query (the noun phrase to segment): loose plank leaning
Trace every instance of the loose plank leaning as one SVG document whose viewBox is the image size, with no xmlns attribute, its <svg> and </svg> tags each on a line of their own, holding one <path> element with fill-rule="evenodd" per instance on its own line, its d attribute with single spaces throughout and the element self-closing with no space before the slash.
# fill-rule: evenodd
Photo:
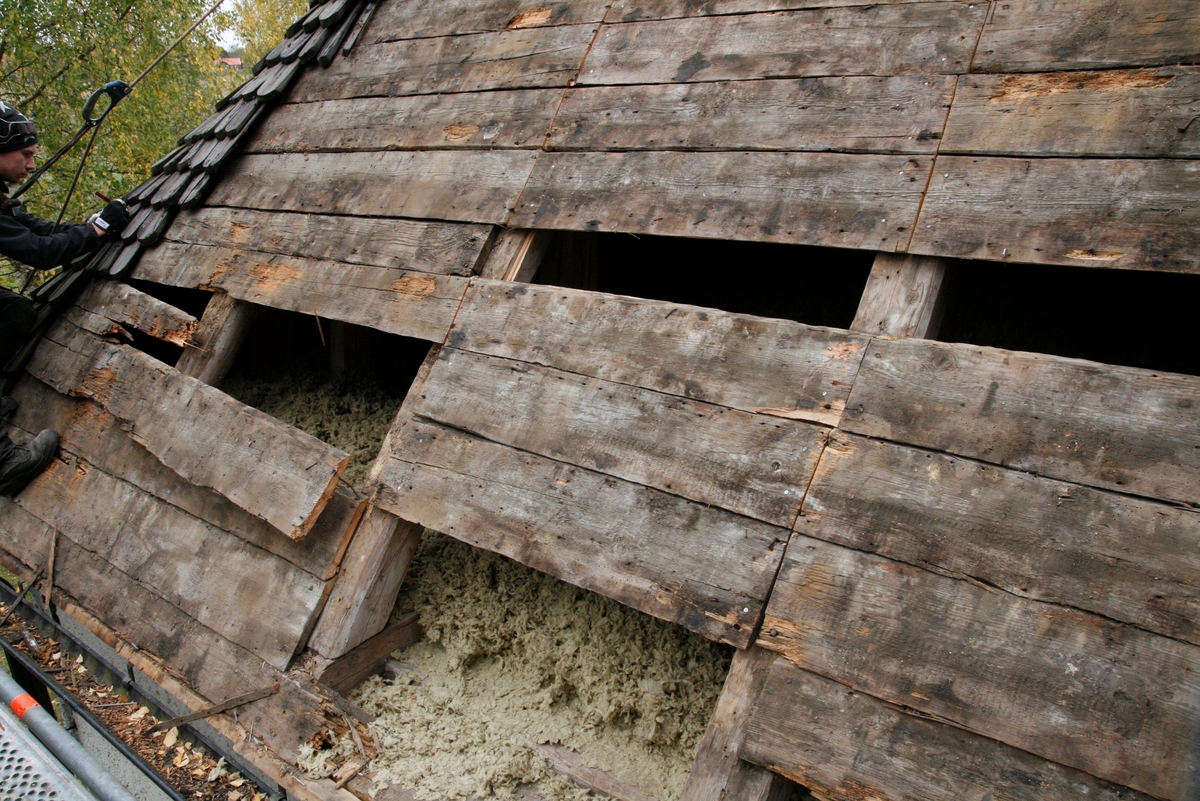
<svg viewBox="0 0 1200 801">
<path fill-rule="evenodd" d="M 113 345 L 65 324 L 53 329 L 30 361 L 29 372 L 62 393 L 91 398 L 132 427 L 131 435 L 161 462 L 195 485 L 209 487 L 294 539 L 300 539 L 311 529 L 333 492 L 350 456 L 227 396 L 127 346 Z"/>
</svg>

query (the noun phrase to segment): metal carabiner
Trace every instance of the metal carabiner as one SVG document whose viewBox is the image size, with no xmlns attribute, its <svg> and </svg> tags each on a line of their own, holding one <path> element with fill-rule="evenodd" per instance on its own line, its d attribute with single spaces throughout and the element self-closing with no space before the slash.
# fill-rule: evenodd
<svg viewBox="0 0 1200 801">
<path fill-rule="evenodd" d="M 131 89 L 129 84 L 119 80 L 113 80 L 93 92 L 83 106 L 82 114 L 85 125 L 90 127 L 99 124 L 118 102 L 130 93 Z M 102 95 L 107 95 L 110 100 L 108 107 L 96 117 L 92 116 L 96 105 Z"/>
</svg>

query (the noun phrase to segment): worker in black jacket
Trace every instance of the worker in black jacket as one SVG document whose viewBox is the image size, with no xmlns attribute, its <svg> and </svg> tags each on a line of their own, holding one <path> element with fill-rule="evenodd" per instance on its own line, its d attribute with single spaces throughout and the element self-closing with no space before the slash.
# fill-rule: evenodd
<svg viewBox="0 0 1200 801">
<path fill-rule="evenodd" d="M 97 247 L 110 231 L 119 234 L 129 220 L 129 212 L 122 201 L 112 201 L 87 223 L 61 226 L 57 231 L 55 224 L 26 213 L 18 201 L 8 198 L 8 184 L 19 182 L 33 170 L 37 141 L 35 124 L 13 107 L 0 101 L 0 255 L 25 264 L 37 270 L 48 270 L 65 263 Z M 45 429 L 26 446 L 17 446 L 7 437 L 7 419 L 16 409 L 16 401 L 8 397 L 0 399 L 0 495 L 14 495 L 51 463 L 58 446 L 58 434 Z M 32 301 L 19 294 L 0 287 L 0 370 L 13 357 L 34 325 L 36 316 Z"/>
</svg>

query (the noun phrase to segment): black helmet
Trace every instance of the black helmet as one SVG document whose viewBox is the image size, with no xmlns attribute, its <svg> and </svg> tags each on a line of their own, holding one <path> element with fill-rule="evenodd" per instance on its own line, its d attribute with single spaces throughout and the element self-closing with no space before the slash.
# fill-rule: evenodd
<svg viewBox="0 0 1200 801">
<path fill-rule="evenodd" d="M 15 151 L 37 143 L 36 128 L 35 124 L 16 109 L 0 101 L 0 154 Z"/>
</svg>

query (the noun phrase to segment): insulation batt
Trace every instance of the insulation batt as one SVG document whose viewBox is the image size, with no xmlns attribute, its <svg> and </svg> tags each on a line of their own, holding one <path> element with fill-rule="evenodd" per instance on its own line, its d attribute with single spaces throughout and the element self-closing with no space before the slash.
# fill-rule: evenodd
<svg viewBox="0 0 1200 801">
<path fill-rule="evenodd" d="M 532 784 L 546 801 L 591 797 L 552 770 L 535 748 L 538 743 L 560 743 L 581 753 L 586 764 L 607 771 L 663 801 L 679 798 L 729 667 L 733 650 L 507 559 L 428 531 L 396 607 L 398 615 L 416 609 L 426 633 L 425 641 L 394 655 L 407 665 L 392 682 L 376 676 L 357 690 L 353 700 L 378 718 L 373 727 L 382 752 L 371 767 L 376 785 L 401 784 L 425 799 L 516 798 L 518 789 Z"/>
</svg>

